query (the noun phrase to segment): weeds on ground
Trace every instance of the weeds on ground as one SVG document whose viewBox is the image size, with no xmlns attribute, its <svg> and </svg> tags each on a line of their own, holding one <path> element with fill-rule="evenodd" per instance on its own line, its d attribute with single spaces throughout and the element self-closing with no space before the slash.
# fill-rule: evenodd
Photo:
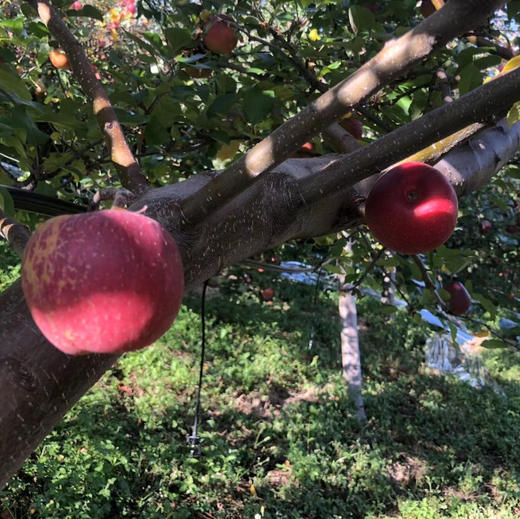
<svg viewBox="0 0 520 519">
<path fill-rule="evenodd" d="M 367 424 L 359 425 L 340 373 L 339 328 L 336 293 L 322 290 L 315 308 L 312 304 L 313 287 L 277 280 L 264 272 L 234 270 L 209 291 L 207 307 L 208 332 L 200 431 L 203 455 L 192 459 L 185 441 L 193 422 L 200 350 L 200 299 L 189 297 L 172 329 L 151 348 L 125 355 L 79 402 L 0 493 L 2 517 L 74 519 L 131 518 L 368 518 L 513 518 L 520 514 L 519 460 L 520 400 L 517 353 L 498 351 L 488 355 L 486 362 L 506 393 L 506 398 L 486 389 L 477 391 L 453 378 L 439 377 L 423 370 L 424 340 L 434 331 L 416 317 L 399 310 L 395 315 L 383 315 L 377 302 L 366 298 L 358 302 Z M 272 303 L 261 301 L 260 290 L 271 285 L 276 292 Z M 3 264 L 3 284 L 17 274 L 17 266 Z M 313 347 L 309 349 L 311 326 L 315 332 Z"/>
</svg>

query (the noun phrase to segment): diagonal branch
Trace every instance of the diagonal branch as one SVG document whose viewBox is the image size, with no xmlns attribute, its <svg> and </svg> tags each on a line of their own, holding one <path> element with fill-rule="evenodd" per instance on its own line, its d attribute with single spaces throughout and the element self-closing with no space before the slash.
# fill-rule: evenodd
<svg viewBox="0 0 520 519">
<path fill-rule="evenodd" d="M 352 185 L 406 157 L 418 149 L 425 147 L 475 122 L 485 122 L 503 117 L 515 101 L 520 100 L 520 68 L 519 68 L 470 92 L 453 102 L 444 105 L 428 113 L 419 119 L 399 128 L 357 151 L 335 161 L 322 171 L 307 178 L 301 184 L 301 195 L 306 203 L 311 203 L 345 185 Z M 375 157 L 382 160 L 376 162 Z"/>
<path fill-rule="evenodd" d="M 75 77 L 88 97 L 93 103 L 93 109 L 99 125 L 103 133 L 113 161 L 119 172 L 120 180 L 124 186 L 138 193 L 142 192 L 148 188 L 148 183 L 133 155 L 108 97 L 101 84 L 96 78 L 89 61 L 80 43 L 70 31 L 55 9 L 48 0 L 26 0 L 37 11 L 40 18 L 63 49 L 65 50 Z"/>
<path fill-rule="evenodd" d="M 388 43 L 379 53 L 348 78 L 320 96 L 305 109 L 282 125 L 269 136 L 258 144 L 197 193 L 183 202 L 184 225 L 194 225 L 252 184 L 262 173 L 269 171 L 302 145 L 308 138 L 322 131 L 349 111 L 352 106 L 367 98 L 401 74 L 408 68 L 421 61 L 436 48 L 477 26 L 497 8 L 504 4 L 504 0 L 452 0 L 440 10 L 425 20 L 415 28 L 398 39 Z"/>
</svg>

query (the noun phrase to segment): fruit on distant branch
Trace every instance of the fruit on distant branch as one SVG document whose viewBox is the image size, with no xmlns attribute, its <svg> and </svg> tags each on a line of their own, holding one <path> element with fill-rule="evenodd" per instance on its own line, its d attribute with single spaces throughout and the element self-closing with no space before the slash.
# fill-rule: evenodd
<svg viewBox="0 0 520 519">
<path fill-rule="evenodd" d="M 505 229 L 507 233 L 513 234 L 517 233 L 519 228 L 515 225 L 507 225 Z"/>
<path fill-rule="evenodd" d="M 220 14 L 211 18 L 205 28 L 203 39 L 203 43 L 207 49 L 217 54 L 222 54 L 229 55 L 237 45 L 238 39 L 235 29 L 229 22 L 233 23 L 233 19 L 226 15 Z"/>
<path fill-rule="evenodd" d="M 316 148 L 313 142 L 305 142 L 300 148 L 297 152 L 291 155 L 290 158 L 307 158 L 319 155 L 316 151 Z"/>
<path fill-rule="evenodd" d="M 270 287 L 269 287 L 262 290 L 261 294 L 264 301 L 270 301 L 273 299 L 274 295 L 274 289 Z"/>
<path fill-rule="evenodd" d="M 456 281 L 447 284 L 442 287 L 450 294 L 450 298 L 448 302 L 447 301 L 449 312 L 455 315 L 461 315 L 465 314 L 468 310 L 471 304 L 471 298 L 468 292 L 465 287 L 461 282 Z"/>
<path fill-rule="evenodd" d="M 360 140 L 363 136 L 363 126 L 362 122 L 355 118 L 351 117 L 347 117 L 342 119 L 339 123 L 342 127 L 352 135 L 356 140 Z"/>
<path fill-rule="evenodd" d="M 488 220 L 482 220 L 480 223 L 479 227 L 480 233 L 481 235 L 485 235 L 489 233 L 492 227 L 491 222 Z"/>
<path fill-rule="evenodd" d="M 22 287 L 33 318 L 43 335 L 56 347 L 67 354 L 107 353 L 117 354 L 141 348 L 152 343 L 166 332 L 177 315 L 183 295 L 183 271 L 180 254 L 174 239 L 157 221 L 135 212 L 114 209 L 75 215 L 58 216 L 43 223 L 31 237 L 24 252 L 22 272 Z"/>
<path fill-rule="evenodd" d="M 75 10 L 81 10 L 82 8 L 82 3 L 78 0 L 76 1 L 75 1 L 71 4 L 70 9 Z"/>
<path fill-rule="evenodd" d="M 419 254 L 429 252 L 443 244 L 453 233 L 457 219 L 458 203 L 456 193 L 447 179 L 436 169 L 423 163 L 411 162 L 396 166 L 380 177 L 374 185 L 367 198 L 365 209 L 366 222 L 373 235 L 386 247 L 402 254 Z"/>
<path fill-rule="evenodd" d="M 437 10 L 441 8 L 445 4 L 444 0 L 422 0 L 420 5 L 420 9 L 422 16 L 426 18 L 433 14 Z"/>
<path fill-rule="evenodd" d="M 53 66 L 58 69 L 70 69 L 70 66 L 68 58 L 65 52 L 57 49 L 52 49 L 49 53 L 49 58 Z"/>
</svg>

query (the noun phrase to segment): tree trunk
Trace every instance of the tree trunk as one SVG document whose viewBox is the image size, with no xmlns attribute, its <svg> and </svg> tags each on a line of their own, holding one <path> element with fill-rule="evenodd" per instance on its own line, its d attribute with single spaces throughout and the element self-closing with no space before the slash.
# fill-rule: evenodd
<svg viewBox="0 0 520 519">
<path fill-rule="evenodd" d="M 340 278 L 339 313 L 342 325 L 341 336 L 342 374 L 348 386 L 348 390 L 356 405 L 357 409 L 357 417 L 362 422 L 366 421 L 366 416 L 362 394 L 362 383 L 361 360 L 359 346 L 356 304 L 355 297 L 351 292 L 343 290 L 343 286 L 344 280 Z"/>
<path fill-rule="evenodd" d="M 34 323 L 25 302 L 19 280 L 6 290 L 0 297 L 0 382 L 2 389 L 0 393 L 0 489 L 62 417 L 97 380 L 117 358 L 117 356 L 92 355 L 81 357 L 66 356 L 45 340 Z"/>
</svg>

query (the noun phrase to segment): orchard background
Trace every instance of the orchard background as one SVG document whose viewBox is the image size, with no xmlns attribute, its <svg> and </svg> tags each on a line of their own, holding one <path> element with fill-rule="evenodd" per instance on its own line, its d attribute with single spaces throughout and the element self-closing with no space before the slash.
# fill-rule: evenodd
<svg viewBox="0 0 520 519">
<path fill-rule="evenodd" d="M 119 2 L 53 2 L 0 2 L 0 196 L 2 233 L 18 252 L 28 236 L 24 224 L 32 230 L 47 217 L 123 201 L 159 220 L 178 242 L 184 262 L 187 293 L 181 314 L 169 332 L 149 350 L 124 356 L 67 357 L 54 349 L 41 335 L 29 316 L 19 284 L 20 260 L 3 246 L 0 308 L 0 476 L 1 517 L 514 517 L 519 514 L 518 389 L 520 174 L 517 151 L 520 143 L 517 21 L 520 2 L 450 0 L 446 2 L 388 1 L 380 2 Z M 435 251 L 415 258 L 385 251 L 363 224 L 365 198 L 377 173 L 402 160 L 419 160 L 436 166 L 452 182 L 459 196 L 459 217 L 453 237 Z M 456 279 L 464 283 L 473 302 L 462 322 L 479 340 L 487 365 L 502 389 L 474 389 L 454 379 L 437 377 L 423 367 L 424 341 L 434 332 L 417 313 L 428 308 L 452 331 L 462 323 L 445 313 L 443 285 Z M 349 397 L 341 372 L 338 291 L 293 284 L 274 275 L 281 260 L 296 260 L 340 276 L 342 297 L 358 303 L 364 403 Z M 203 457 L 189 458 L 185 440 L 192 423 L 200 338 L 199 286 L 209 278 L 207 355 L 202 421 Z M 229 54 L 209 51 L 208 25 L 216 14 L 226 14 L 238 41 Z M 408 304 L 398 312 L 391 303 L 393 293 Z M 65 50 L 69 68 L 54 61 Z M 367 288 L 387 299 L 362 297 Z M 71 408 L 102 375 L 95 388 Z"/>
</svg>

